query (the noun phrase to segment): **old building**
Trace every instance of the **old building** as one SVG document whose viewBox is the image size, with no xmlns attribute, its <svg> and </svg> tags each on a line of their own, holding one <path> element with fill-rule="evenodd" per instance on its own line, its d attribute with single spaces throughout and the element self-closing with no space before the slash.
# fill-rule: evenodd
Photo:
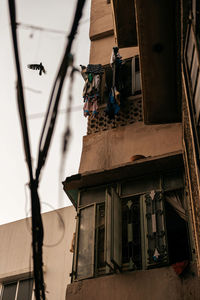
<svg viewBox="0 0 200 300">
<path fill-rule="evenodd" d="M 93 0 L 91 5 L 90 36 L 91 41 L 90 66 L 84 69 L 86 75 L 85 79 L 92 83 L 92 68 L 103 68 L 103 72 L 99 72 L 100 88 L 94 97 L 95 109 L 85 105 L 85 113 L 88 117 L 88 133 L 84 138 L 79 173 L 66 179 L 64 183 L 64 189 L 70 198 L 77 211 L 76 237 L 71 277 L 72 281 L 67 287 L 66 300 L 135 299 L 141 300 L 146 299 L 200 299 L 200 248 L 199 141 L 200 84 L 199 65 L 199 2 L 194 0 L 166 1 L 141 0 L 121 1 Z M 86 103 L 93 97 L 86 87 L 84 94 Z"/>
<path fill-rule="evenodd" d="M 21 220 L 5 224 L 0 226 L 0 300 L 13 300 L 18 299 L 23 300 L 30 300 L 35 299 L 33 289 L 34 291 L 33 275 L 31 233 L 31 218 Z M 66 284 L 70 283 L 70 277 L 72 258 L 72 254 L 70 251 L 72 238 L 75 225 L 75 209 L 71 206 L 49 212 L 42 215 L 45 233 L 44 240 L 43 254 L 44 268 L 44 278 L 46 289 L 46 297 L 48 300 L 52 300 L 56 299 L 61 300 L 65 299 Z"/>
</svg>

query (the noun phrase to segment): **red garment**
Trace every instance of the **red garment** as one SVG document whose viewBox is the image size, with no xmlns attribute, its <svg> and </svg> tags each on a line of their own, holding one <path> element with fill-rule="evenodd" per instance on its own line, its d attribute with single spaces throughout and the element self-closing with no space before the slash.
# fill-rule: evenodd
<svg viewBox="0 0 200 300">
<path fill-rule="evenodd" d="M 185 261 L 174 263 L 176 264 L 172 264 L 172 266 L 174 269 L 174 270 L 178 276 L 179 275 L 182 274 L 184 270 L 188 265 L 188 260 L 183 260 Z"/>
</svg>

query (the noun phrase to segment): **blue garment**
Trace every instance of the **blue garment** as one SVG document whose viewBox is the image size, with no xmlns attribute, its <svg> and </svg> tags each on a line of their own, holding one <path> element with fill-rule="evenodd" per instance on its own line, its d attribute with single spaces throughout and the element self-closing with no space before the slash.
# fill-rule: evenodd
<svg viewBox="0 0 200 300">
<path fill-rule="evenodd" d="M 115 115 L 117 115 L 119 113 L 120 109 L 119 105 L 116 102 L 113 89 L 111 89 L 109 96 L 107 107 L 105 111 L 106 115 L 108 115 L 109 119 L 114 119 Z"/>
</svg>

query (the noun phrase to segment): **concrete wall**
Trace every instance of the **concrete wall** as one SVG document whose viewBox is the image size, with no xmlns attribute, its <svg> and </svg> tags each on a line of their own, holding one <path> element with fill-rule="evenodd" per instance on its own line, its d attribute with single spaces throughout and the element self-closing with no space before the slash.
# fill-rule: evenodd
<svg viewBox="0 0 200 300">
<path fill-rule="evenodd" d="M 110 63 L 110 60 L 112 51 L 112 47 L 116 46 L 116 44 L 115 39 L 113 35 L 107 37 L 93 41 L 91 42 L 90 61 L 91 64 L 100 64 L 105 65 Z M 138 47 L 129 47 L 131 48 L 127 48 L 119 49 L 119 52 L 123 59 L 129 58 L 139 54 L 139 50 Z"/>
<path fill-rule="evenodd" d="M 107 4 L 107 0 L 93 0 L 91 4 L 90 34 L 91 43 L 90 56 L 90 64 L 100 64 L 105 65 L 110 63 L 110 59 L 112 50 L 112 47 L 117 46 L 116 41 L 114 34 L 113 23 L 113 19 L 111 5 Z M 139 54 L 139 50 L 138 47 L 132 47 L 120 49 L 120 53 L 123 59 L 125 59 L 133 56 Z"/>
<path fill-rule="evenodd" d="M 108 5 L 106 0 L 93 0 L 91 3 L 91 10 L 90 29 L 90 39 L 93 40 L 95 39 L 104 37 L 105 35 L 109 35 L 114 33 L 113 26 L 113 22 L 111 6 L 109 3 Z"/>
<path fill-rule="evenodd" d="M 190 273 L 186 278 L 180 278 L 174 271 L 172 267 L 165 267 L 165 268 L 143 271 L 137 271 L 115 275 L 101 277 L 93 279 L 90 279 L 68 285 L 67 289 L 66 298 L 68 300 L 108 300 L 174 300 L 199 300 L 200 288 L 199 280 Z"/>
<path fill-rule="evenodd" d="M 75 229 L 75 209 L 71 206 L 43 214 L 44 232 L 44 245 L 43 249 L 44 271 L 44 278 L 46 286 L 47 296 L 48 300 L 61 300 L 65 299 L 66 286 L 70 281 L 69 273 L 71 273 L 72 263 L 72 253 L 69 251 L 73 233 Z M 30 218 L 25 219 L 0 226 L 0 287 L 2 282 L 7 282 L 7 281 L 20 279 L 22 276 L 26 276 L 29 272 L 33 270 L 32 265 L 31 235 Z M 65 230 L 63 230 L 58 214 L 62 217 L 65 225 Z"/>
<path fill-rule="evenodd" d="M 131 157 L 138 154 L 146 156 L 157 156 L 177 151 L 182 150 L 182 126 L 180 123 L 159 125 L 145 125 L 141 122 L 114 129 L 92 134 L 83 138 L 83 145 L 81 161 L 79 171 L 81 173 L 88 171 L 103 169 L 108 169 L 114 166 L 128 162 L 130 162 Z"/>
</svg>

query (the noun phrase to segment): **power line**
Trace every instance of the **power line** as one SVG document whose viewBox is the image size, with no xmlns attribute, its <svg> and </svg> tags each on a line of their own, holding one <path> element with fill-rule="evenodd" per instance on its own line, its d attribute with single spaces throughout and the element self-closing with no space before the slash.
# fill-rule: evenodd
<svg viewBox="0 0 200 300">
<path fill-rule="evenodd" d="M 24 89 L 34 93 L 40 94 L 43 92 L 39 90 L 38 90 L 28 87 L 24 87 Z"/>
<path fill-rule="evenodd" d="M 32 29 L 30 30 L 39 31 L 49 32 L 51 33 L 65 35 L 67 38 L 67 34 L 66 31 L 54 29 L 42 27 L 40 26 L 34 25 L 18 22 L 17 21 L 16 26 L 19 28 L 21 28 L 29 30 Z M 85 20 L 84 19 L 81 23 L 80 21 L 80 24 L 84 24 L 88 22 L 89 22 L 90 19 L 89 18 Z"/>
<path fill-rule="evenodd" d="M 38 113 L 32 114 L 28 116 L 28 119 L 35 119 L 42 118 L 47 114 L 43 112 L 44 113 Z M 82 110 L 84 108 L 81 106 L 74 106 L 76 107 L 71 107 L 70 110 L 70 112 L 74 112 Z M 66 114 L 68 112 L 67 109 L 61 109 L 57 111 L 59 112 L 57 113 L 62 114 Z"/>
<path fill-rule="evenodd" d="M 17 22 L 19 23 L 16 23 L 17 26 L 22 28 L 30 30 L 29 29 L 35 30 L 48 32 L 52 33 L 66 35 L 67 37 L 66 32 L 67 31 L 53 29 L 47 28 L 42 27 L 29 24 L 21 23 Z"/>
<path fill-rule="evenodd" d="M 64 81 L 70 62 L 70 54 L 73 41 L 75 37 L 80 20 L 82 16 L 82 10 L 86 0 L 78 0 L 71 30 L 63 59 L 62 61 L 53 87 L 48 109 L 43 128 L 39 144 L 38 162 L 34 178 L 33 173 L 31 157 L 31 153 L 28 130 L 23 89 L 19 57 L 16 27 L 16 15 L 15 0 L 8 0 L 12 34 L 13 43 L 17 76 L 17 93 L 18 107 L 23 136 L 24 148 L 29 174 L 30 183 L 29 185 L 31 193 L 32 224 L 32 237 L 33 259 L 34 268 L 35 290 L 35 296 L 36 300 L 45 300 L 45 288 L 43 272 L 43 257 L 42 253 L 43 239 L 44 234 L 40 206 L 40 201 L 38 193 L 39 179 L 42 167 L 45 165 L 46 160 L 55 125 L 59 102 Z"/>
</svg>

